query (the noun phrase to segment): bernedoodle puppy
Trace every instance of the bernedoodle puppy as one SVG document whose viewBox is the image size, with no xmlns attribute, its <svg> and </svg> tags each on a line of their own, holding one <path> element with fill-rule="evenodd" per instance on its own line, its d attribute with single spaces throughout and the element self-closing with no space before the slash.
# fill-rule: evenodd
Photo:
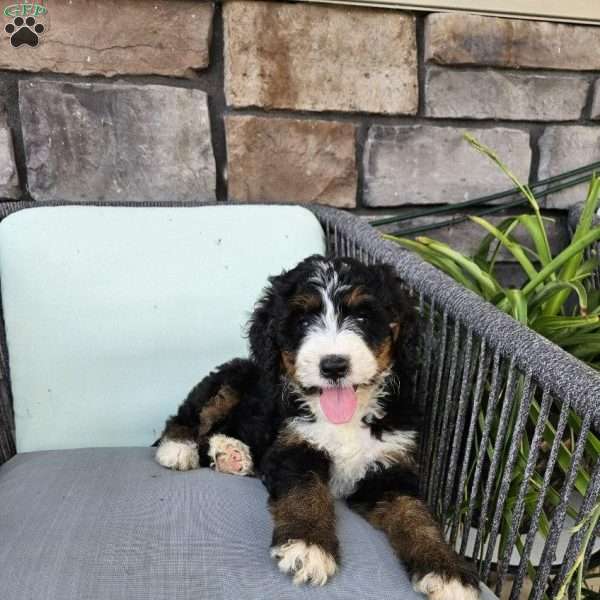
<svg viewBox="0 0 600 600">
<path fill-rule="evenodd" d="M 471 567 L 446 544 L 437 524 L 418 494 L 419 469 L 416 460 L 418 417 L 408 392 L 416 314 L 392 267 L 384 265 L 368 266 L 349 258 L 327 259 L 313 255 L 291 270 L 271 279 L 249 322 L 250 360 L 237 359 L 227 362 L 200 382 L 166 425 L 155 457 L 162 466 L 183 471 L 209 465 L 221 472 L 260 476 L 270 495 L 269 504 L 274 521 L 271 554 L 281 570 L 292 575 L 295 583 L 325 584 L 338 570 L 340 555 L 335 528 L 334 499 L 340 499 L 386 533 L 393 548 L 412 575 L 415 589 L 436 600 L 473 600 L 479 597 L 478 579 Z"/>
</svg>

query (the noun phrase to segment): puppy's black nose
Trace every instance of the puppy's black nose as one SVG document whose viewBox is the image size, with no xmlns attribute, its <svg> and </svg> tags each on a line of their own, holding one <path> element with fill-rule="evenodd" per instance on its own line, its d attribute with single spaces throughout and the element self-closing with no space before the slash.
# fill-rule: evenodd
<svg viewBox="0 0 600 600">
<path fill-rule="evenodd" d="M 320 362 L 320 371 L 322 376 L 331 380 L 337 380 L 342 378 L 348 373 L 350 364 L 349 360 L 347 357 L 340 355 L 325 355 Z"/>
</svg>

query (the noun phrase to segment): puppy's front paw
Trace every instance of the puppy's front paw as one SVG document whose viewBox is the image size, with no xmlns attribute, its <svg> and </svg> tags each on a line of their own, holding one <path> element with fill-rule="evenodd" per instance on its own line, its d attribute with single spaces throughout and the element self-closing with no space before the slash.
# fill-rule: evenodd
<svg viewBox="0 0 600 600">
<path fill-rule="evenodd" d="M 234 474 L 243 476 L 252 474 L 253 470 L 253 462 L 250 449 L 246 444 L 235 438 L 221 434 L 215 434 L 209 438 L 209 449 L 208 454 L 216 471 L 223 473 Z"/>
<path fill-rule="evenodd" d="M 456 578 L 448 578 L 442 575 L 431 572 L 422 577 L 413 581 L 413 586 L 416 591 L 427 595 L 429 600 L 478 600 L 480 597 L 479 589 L 471 584 L 462 582 Z"/>
<path fill-rule="evenodd" d="M 178 441 L 165 438 L 160 442 L 155 457 L 157 462 L 163 466 L 172 469 L 183 471 L 199 468 L 199 457 L 197 445 L 190 441 Z"/>
<path fill-rule="evenodd" d="M 271 556 L 277 561 L 280 571 L 293 575 L 293 582 L 296 584 L 309 583 L 322 586 L 337 572 L 337 564 L 334 557 L 317 544 L 309 544 L 301 540 L 291 540 L 286 543 L 271 549 Z"/>
</svg>

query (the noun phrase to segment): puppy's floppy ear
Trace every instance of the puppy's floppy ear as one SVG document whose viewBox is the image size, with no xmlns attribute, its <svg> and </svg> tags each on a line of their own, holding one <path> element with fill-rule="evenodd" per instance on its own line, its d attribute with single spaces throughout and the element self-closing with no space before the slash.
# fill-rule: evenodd
<svg viewBox="0 0 600 600">
<path fill-rule="evenodd" d="M 261 368 L 267 372 L 274 382 L 278 381 L 281 374 L 281 345 L 280 340 L 282 324 L 286 316 L 286 301 L 291 295 L 294 285 L 295 277 L 299 267 L 288 271 L 284 271 L 279 275 L 269 278 L 269 286 L 265 289 L 261 298 L 256 304 L 249 322 L 249 328 L 248 332 L 250 345 L 250 356 Z"/>
<path fill-rule="evenodd" d="M 412 392 L 414 379 L 419 361 L 419 316 L 416 304 L 393 267 L 386 265 L 378 265 L 373 267 L 377 272 L 379 289 L 387 312 L 390 317 L 391 336 L 393 341 L 393 350 L 394 364 L 392 368 L 396 381 L 400 387 L 395 389 L 395 397 L 402 400 L 395 403 L 396 413 L 405 425 L 420 431 L 423 424 L 421 410 Z"/>
<path fill-rule="evenodd" d="M 371 267 L 377 271 L 378 281 L 378 286 L 381 291 L 381 297 L 390 316 L 390 328 L 393 341 L 394 339 L 396 370 L 406 372 L 412 372 L 415 366 L 415 361 L 417 338 L 417 312 L 415 304 L 393 267 L 389 265 L 382 264 Z"/>
<path fill-rule="evenodd" d="M 322 260 L 322 256 L 314 255 L 305 259 L 295 267 L 278 275 L 269 278 L 269 286 L 265 289 L 261 298 L 257 303 L 249 322 L 248 334 L 250 345 L 250 356 L 276 383 L 279 379 L 282 371 L 282 351 L 281 329 L 287 314 L 287 302 L 292 296 L 298 282 L 306 279 L 313 263 L 318 260 Z"/>
<path fill-rule="evenodd" d="M 270 286 L 265 290 L 263 295 L 254 307 L 254 311 L 250 319 L 248 332 L 250 347 L 250 355 L 253 361 L 266 371 L 277 381 L 279 375 L 280 363 L 279 348 L 277 341 L 276 308 L 277 300 L 275 287 L 277 283 L 277 277 L 271 277 Z"/>
</svg>

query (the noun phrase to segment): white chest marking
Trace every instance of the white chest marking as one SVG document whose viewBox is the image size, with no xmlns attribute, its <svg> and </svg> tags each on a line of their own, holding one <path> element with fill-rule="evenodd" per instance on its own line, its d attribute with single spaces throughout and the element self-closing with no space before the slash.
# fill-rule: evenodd
<svg viewBox="0 0 600 600">
<path fill-rule="evenodd" d="M 326 451 L 332 459 L 333 467 L 330 482 L 330 489 L 336 498 L 346 497 L 354 491 L 356 485 L 370 470 L 379 467 L 387 467 L 397 462 L 399 454 L 413 451 L 416 441 L 416 431 L 406 431 L 384 432 L 380 440 L 372 436 L 368 426 L 353 421 L 347 424 L 337 425 L 320 420 L 313 423 L 301 421 L 292 421 L 291 428 L 316 447 Z"/>
</svg>

